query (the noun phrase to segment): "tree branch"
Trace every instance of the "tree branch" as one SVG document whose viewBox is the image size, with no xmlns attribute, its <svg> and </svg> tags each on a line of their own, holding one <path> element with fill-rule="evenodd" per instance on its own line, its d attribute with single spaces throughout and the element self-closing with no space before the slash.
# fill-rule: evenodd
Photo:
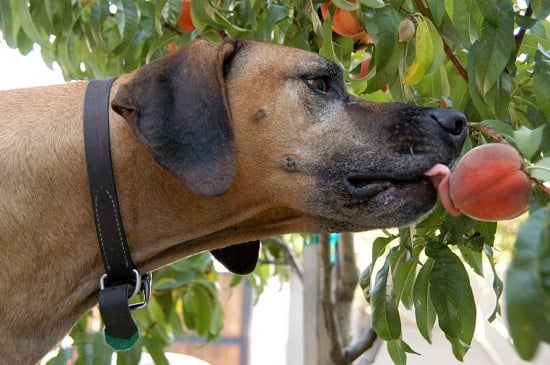
<svg viewBox="0 0 550 365">
<path fill-rule="evenodd" d="M 182 30 L 166 22 L 162 22 L 162 27 L 167 29 L 179 35 L 182 35 L 186 33 Z"/>
<path fill-rule="evenodd" d="M 500 134 L 499 134 L 492 129 L 490 127 L 479 124 L 470 124 L 469 127 L 471 131 L 474 131 L 482 133 L 488 136 L 494 140 L 500 143 L 503 143 L 508 144 L 508 143 L 504 137 Z"/>
<path fill-rule="evenodd" d="M 358 340 L 347 347 L 343 351 L 343 359 L 346 364 L 350 363 L 356 359 L 368 350 L 372 348 L 377 338 L 377 334 L 371 326 L 367 331 L 364 332 L 362 336 Z"/>
<path fill-rule="evenodd" d="M 352 310 L 352 305 L 356 288 L 359 280 L 359 271 L 357 267 L 355 256 L 355 248 L 352 233 L 347 232 L 339 234 L 336 259 L 334 287 L 334 315 L 341 334 L 341 346 L 347 346 L 350 341 L 350 318 Z"/>
<path fill-rule="evenodd" d="M 358 339 L 355 342 L 344 348 L 342 336 L 342 331 L 337 321 L 335 310 L 335 305 L 332 298 L 332 266 L 330 260 L 330 248 L 328 235 L 321 235 L 320 243 L 321 267 L 321 299 L 324 319 L 331 345 L 330 355 L 332 360 L 335 365 L 347 365 L 352 363 L 356 359 L 373 346 L 377 338 L 375 331 L 371 327 Z M 340 238 L 338 248 L 338 264 L 339 268 L 338 277 L 338 286 L 351 287 L 351 296 L 349 290 L 342 290 L 339 287 L 336 291 L 336 304 L 343 300 L 350 302 L 353 298 L 353 293 L 358 281 L 359 274 L 355 264 L 353 240 L 351 233 L 343 233 Z M 353 266 L 355 270 L 349 267 L 349 265 Z"/>
<path fill-rule="evenodd" d="M 445 52 L 448 57 L 455 67 L 457 71 L 464 80 L 468 81 L 468 74 L 466 69 L 462 65 L 438 29 L 437 29 L 442 40 Z M 429 9 L 427 9 L 422 0 L 414 0 L 419 10 L 422 15 L 428 18 L 433 22 L 433 18 Z"/>
<path fill-rule="evenodd" d="M 286 259 L 298 277 L 301 282 L 303 282 L 303 268 L 300 262 L 296 256 L 294 252 L 289 243 L 279 237 L 275 236 L 269 239 L 272 243 L 276 245 L 282 250 L 284 254 Z"/>
<path fill-rule="evenodd" d="M 346 233 L 341 233 L 337 249 L 337 275 L 336 296 L 336 300 L 350 302 L 353 300 L 354 293 L 359 279 L 359 272 L 356 264 L 353 240 L 353 235 L 348 232 Z"/>
<path fill-rule="evenodd" d="M 520 27 L 519 31 L 518 32 L 515 37 L 516 51 L 516 56 L 517 56 L 525 35 L 526 33 L 526 28 Z M 529 17 L 531 16 L 533 11 L 532 12 L 531 2 L 529 2 L 525 12 L 524 15 L 525 17 Z"/>
<path fill-rule="evenodd" d="M 331 293 L 331 272 L 330 253 L 329 234 L 321 234 L 319 243 L 320 247 L 321 279 L 321 301 L 323 312 L 324 320 L 331 346 L 330 355 L 332 360 L 335 365 L 347 365 L 343 361 L 341 340 L 338 326 L 334 314 L 334 308 Z"/>
</svg>

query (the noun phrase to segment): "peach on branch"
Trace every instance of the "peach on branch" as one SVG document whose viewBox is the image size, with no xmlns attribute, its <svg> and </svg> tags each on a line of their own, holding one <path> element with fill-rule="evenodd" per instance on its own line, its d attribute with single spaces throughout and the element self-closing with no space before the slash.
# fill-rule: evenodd
<svg viewBox="0 0 550 365">
<path fill-rule="evenodd" d="M 532 190 L 531 181 L 524 169 L 522 158 L 512 146 L 500 143 L 492 143 L 479 146 L 467 152 L 459 161 L 451 173 L 448 167 L 438 163 L 426 173 L 437 187 L 441 202 L 449 213 L 456 216 L 462 213 L 478 220 L 493 221 L 511 219 L 520 215 L 526 211 Z"/>
<path fill-rule="evenodd" d="M 365 32 L 360 24 L 357 14 L 353 11 L 349 11 L 338 8 L 337 7 L 333 16 L 333 21 L 332 30 L 336 33 L 340 35 L 347 36 L 356 36 L 360 35 Z M 321 14 L 323 19 L 327 19 L 329 16 L 329 7 L 332 2 L 328 1 L 321 4 Z M 350 2 L 355 2 L 355 0 L 350 0 Z"/>
</svg>

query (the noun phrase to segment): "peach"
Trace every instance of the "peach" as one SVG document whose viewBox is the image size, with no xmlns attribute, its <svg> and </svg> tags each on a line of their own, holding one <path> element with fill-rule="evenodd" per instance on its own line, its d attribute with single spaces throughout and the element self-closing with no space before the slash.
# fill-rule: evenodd
<svg viewBox="0 0 550 365">
<path fill-rule="evenodd" d="M 415 26 L 414 22 L 410 19 L 408 18 L 404 18 L 400 23 L 398 31 L 399 38 L 399 42 L 407 42 L 412 39 L 415 33 Z"/>
<path fill-rule="evenodd" d="M 334 19 L 332 29 L 337 34 L 345 36 L 357 36 L 365 32 L 360 24 L 356 13 L 348 11 L 338 8 L 336 8 L 334 15 Z M 326 19 L 329 15 L 329 6 L 331 5 L 331 1 L 328 1 L 321 4 L 321 14 L 323 19 Z M 355 2 L 355 0 L 350 0 L 350 2 Z"/>
<path fill-rule="evenodd" d="M 181 5 L 182 9 L 179 20 L 178 19 L 178 24 L 181 29 L 187 32 L 192 32 L 195 28 L 195 26 L 192 21 L 191 12 L 191 0 L 182 0 L 182 1 Z"/>
<path fill-rule="evenodd" d="M 479 220 L 492 221 L 511 219 L 520 215 L 526 211 L 532 190 L 530 178 L 524 171 L 522 159 L 518 152 L 511 146 L 499 143 L 492 143 L 479 146 L 469 151 L 459 160 L 452 173 L 445 165 L 437 164 L 425 173 L 432 181 L 437 188 L 442 204 L 449 213 L 456 216 L 461 213 Z"/>
</svg>

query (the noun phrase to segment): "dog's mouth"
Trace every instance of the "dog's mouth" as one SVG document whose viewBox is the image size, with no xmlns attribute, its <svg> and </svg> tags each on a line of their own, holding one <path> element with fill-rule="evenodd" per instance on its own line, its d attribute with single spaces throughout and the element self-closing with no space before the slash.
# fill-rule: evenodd
<svg viewBox="0 0 550 365">
<path fill-rule="evenodd" d="M 429 178 L 422 173 L 417 175 L 412 175 L 411 177 L 403 178 L 372 176 L 360 174 L 352 174 L 344 177 L 343 185 L 346 192 L 357 202 L 365 202 L 379 197 L 387 200 L 397 196 L 402 192 L 413 192 L 420 189 L 424 191 L 428 189 L 434 190 Z"/>
</svg>

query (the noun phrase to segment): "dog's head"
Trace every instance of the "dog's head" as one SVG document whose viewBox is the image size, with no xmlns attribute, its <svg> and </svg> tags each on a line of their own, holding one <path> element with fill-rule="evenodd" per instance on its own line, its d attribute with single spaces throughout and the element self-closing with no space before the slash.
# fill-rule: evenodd
<svg viewBox="0 0 550 365">
<path fill-rule="evenodd" d="M 424 173 L 437 163 L 449 165 L 457 158 L 467 132 L 465 116 L 452 110 L 425 108 L 396 103 L 384 104 L 369 103 L 349 95 L 344 84 L 341 71 L 336 65 L 313 53 L 278 45 L 249 41 L 230 41 L 217 45 L 200 40 L 141 69 L 128 84 L 123 85 L 113 101 L 113 109 L 126 118 L 138 137 L 159 163 L 194 193 L 208 196 L 223 194 L 229 189 L 245 189 L 269 201 L 272 207 L 283 207 L 307 218 L 308 226 L 304 230 L 329 231 L 354 231 L 410 224 L 431 210 L 437 199 L 436 190 Z"/>
<path fill-rule="evenodd" d="M 253 156 L 263 162 L 254 176 L 267 182 L 258 185 L 275 190 L 279 204 L 314 216 L 323 231 L 363 230 L 373 228 L 403 226 L 417 220 L 434 206 L 437 195 L 433 186 L 423 173 L 437 163 L 452 164 L 460 152 L 467 132 L 466 118 L 460 113 L 452 110 L 423 108 L 399 103 L 369 103 L 349 95 L 344 84 L 341 69 L 315 54 L 278 46 L 245 42 L 230 61 L 226 78 L 232 114 L 235 121 L 233 128 L 239 153 Z"/>
</svg>

